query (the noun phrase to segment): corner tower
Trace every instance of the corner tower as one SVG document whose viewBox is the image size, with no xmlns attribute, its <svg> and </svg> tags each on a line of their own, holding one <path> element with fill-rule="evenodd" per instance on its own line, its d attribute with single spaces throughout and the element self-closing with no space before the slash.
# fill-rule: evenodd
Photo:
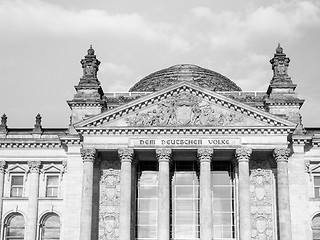
<svg viewBox="0 0 320 240">
<path fill-rule="evenodd" d="M 102 100 L 104 95 L 100 82 L 97 77 L 97 73 L 99 69 L 100 61 L 96 57 L 94 50 L 91 45 L 87 51 L 87 55 L 80 61 L 83 71 L 83 75 L 80 79 L 79 84 L 75 88 L 77 93 L 74 96 L 72 100 L 67 101 L 68 104 L 72 111 L 70 119 L 70 127 L 72 128 L 73 125 L 91 116 L 96 115 L 100 113 L 105 109 L 106 105 L 106 101 Z"/>
<path fill-rule="evenodd" d="M 297 85 L 292 82 L 291 78 L 288 74 L 288 69 L 290 60 L 283 51 L 283 49 L 279 43 L 277 49 L 276 47 L 276 52 L 270 62 L 272 66 L 273 73 L 273 77 L 269 85 L 267 92 L 267 96 L 265 100 L 265 106 L 269 112 L 275 115 L 281 116 L 289 120 L 298 124 L 301 124 L 300 108 L 304 102 L 304 100 L 298 98 L 297 93 L 295 93 L 295 89 Z"/>
</svg>

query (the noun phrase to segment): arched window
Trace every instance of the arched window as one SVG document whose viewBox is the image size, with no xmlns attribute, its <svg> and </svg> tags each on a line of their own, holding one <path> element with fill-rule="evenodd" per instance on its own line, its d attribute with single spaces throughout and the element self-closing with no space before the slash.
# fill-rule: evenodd
<svg viewBox="0 0 320 240">
<path fill-rule="evenodd" d="M 312 220 L 312 228 L 313 236 L 313 240 L 320 240 L 320 214 L 317 214 Z"/>
<path fill-rule="evenodd" d="M 43 219 L 40 226 L 41 226 L 41 240 L 59 240 L 60 238 L 60 225 L 61 227 L 60 221 L 60 217 L 56 214 L 54 212 L 43 217 Z"/>
<path fill-rule="evenodd" d="M 11 215 L 7 218 L 7 219 L 5 223 L 5 239 L 8 240 L 13 240 L 24 239 L 25 225 L 24 216 L 18 213 L 16 213 Z"/>
</svg>

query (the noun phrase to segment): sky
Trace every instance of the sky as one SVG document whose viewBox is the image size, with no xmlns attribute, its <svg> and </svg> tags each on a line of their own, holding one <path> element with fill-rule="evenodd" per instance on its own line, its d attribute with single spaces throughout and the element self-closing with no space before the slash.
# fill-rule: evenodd
<svg viewBox="0 0 320 240">
<path fill-rule="evenodd" d="M 69 123 L 70 110 L 65 100 L 72 100 L 75 91 L 74 86 L 78 84 L 82 71 L 80 61 L 86 54 L 91 43 L 101 64 L 98 76 L 104 92 L 125 92 L 138 81 L 151 73 L 176 64 L 189 63 L 213 70 L 228 77 L 245 91 L 266 91 L 272 76 L 270 61 L 279 42 L 291 61 L 288 71 L 293 83 L 297 84 L 296 91 L 305 102 L 301 110 L 304 127 L 320 127 L 320 66 L 319 62 L 320 50 L 320 0 L 204 0 L 200 1 L 190 0 L 138 0 L 132 1 L 116 0 L 92 0 L 88 1 L 76 0 L 61 1 L 53 0 L 0 0 L 0 81 L 1 85 L 0 98 L 0 114 L 6 113 L 8 120 L 8 127 L 21 128 L 32 128 L 35 122 L 35 116 L 40 112 L 44 128 L 59 127 L 66 128 Z"/>
</svg>

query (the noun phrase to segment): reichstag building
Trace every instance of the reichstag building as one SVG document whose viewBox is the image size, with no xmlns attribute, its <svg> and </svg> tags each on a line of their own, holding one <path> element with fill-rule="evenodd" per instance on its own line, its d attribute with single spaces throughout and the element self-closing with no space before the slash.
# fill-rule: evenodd
<svg viewBox="0 0 320 240">
<path fill-rule="evenodd" d="M 274 53 L 270 52 L 272 79 L 266 79 L 269 85 L 265 92 L 245 92 L 230 79 L 214 71 L 190 64 L 175 65 L 150 74 L 139 81 L 125 93 L 104 93 L 97 75 L 100 63 L 93 48 L 89 48 L 81 63 L 83 74 L 75 88 L 75 94 L 67 102 L 70 108 L 70 125 L 63 128 L 50 129 L 42 127 L 40 114 L 36 115 L 34 127 L 27 129 L 8 128 L 10 122 L 4 113 L 1 119 L 0 132 L 0 193 L 1 239 L 8 240 L 193 240 L 308 240 L 320 239 L 320 128 L 304 128 L 300 109 L 305 101 L 296 94 L 296 85 L 288 74 L 290 60 L 279 44 Z"/>
</svg>

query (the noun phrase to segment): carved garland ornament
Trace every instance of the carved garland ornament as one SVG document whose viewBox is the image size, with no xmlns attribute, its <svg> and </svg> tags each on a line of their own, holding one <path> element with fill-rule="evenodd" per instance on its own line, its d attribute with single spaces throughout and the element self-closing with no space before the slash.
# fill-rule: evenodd
<svg viewBox="0 0 320 240">
<path fill-rule="evenodd" d="M 209 148 L 205 148 L 201 149 L 198 149 L 197 152 L 198 159 L 200 163 L 203 162 L 210 162 L 213 154 L 213 149 Z"/>
<path fill-rule="evenodd" d="M 129 126 L 198 126 L 232 126 L 244 122 L 244 118 L 238 114 L 232 113 L 225 114 L 214 109 L 214 105 L 203 100 L 202 98 L 187 92 L 183 92 L 162 101 L 153 110 L 142 113 L 137 113 L 133 116 L 127 117 L 126 120 Z"/>
</svg>

